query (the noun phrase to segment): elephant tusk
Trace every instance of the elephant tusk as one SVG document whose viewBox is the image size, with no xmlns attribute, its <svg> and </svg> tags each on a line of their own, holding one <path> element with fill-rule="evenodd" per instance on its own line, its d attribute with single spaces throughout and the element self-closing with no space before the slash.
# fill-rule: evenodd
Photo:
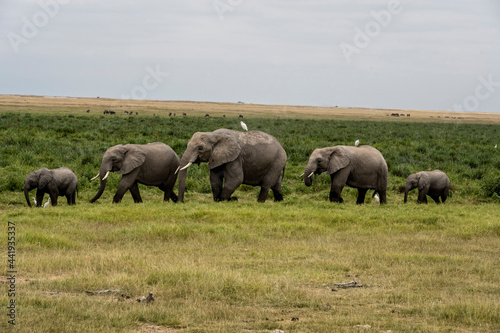
<svg viewBox="0 0 500 333">
<path fill-rule="evenodd" d="M 110 172 L 109 170 L 105 175 L 102 180 L 106 180 L 106 179 L 108 176 Z"/>
<path fill-rule="evenodd" d="M 178 170 L 181 171 L 182 171 L 188 168 L 192 163 L 193 162 L 189 162 L 187 165 L 180 169 Z"/>
<path fill-rule="evenodd" d="M 175 174 L 177 174 L 180 168 L 180 167 L 179 165 L 174 173 Z"/>
<path fill-rule="evenodd" d="M 315 172 L 311 172 L 308 176 L 307 178 L 310 178 L 314 173 Z"/>
<path fill-rule="evenodd" d="M 298 177 L 303 177 L 304 175 L 304 173 L 303 173 Z"/>
<path fill-rule="evenodd" d="M 99 173 L 94 177 L 89 181 L 92 181 L 98 178 L 99 177 Z"/>
</svg>

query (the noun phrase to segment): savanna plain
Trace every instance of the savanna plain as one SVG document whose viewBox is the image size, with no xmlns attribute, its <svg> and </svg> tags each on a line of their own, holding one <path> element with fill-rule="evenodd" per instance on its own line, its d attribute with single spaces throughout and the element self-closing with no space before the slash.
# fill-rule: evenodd
<svg viewBox="0 0 500 333">
<path fill-rule="evenodd" d="M 0 97 L 0 244 L 1 257 L 0 330 L 24 332 L 427 332 L 500 332 L 500 147 L 500 121 L 475 115 L 427 113 L 411 112 L 411 117 L 390 117 L 391 111 L 375 110 L 309 109 L 296 107 L 206 103 L 172 103 L 86 99 L 52 99 L 29 96 L 4 96 Z M 192 133 L 220 128 L 240 129 L 240 119 L 252 130 L 260 130 L 274 135 L 289 155 L 283 184 L 284 202 L 273 202 L 272 192 L 265 203 L 257 203 L 258 188 L 242 185 L 235 193 L 239 201 L 213 203 L 206 164 L 194 165 L 188 169 L 185 203 L 162 202 L 163 194 L 159 189 L 139 185 L 144 203 L 135 204 L 128 193 L 120 204 L 111 203 L 121 175 L 111 173 L 104 195 L 94 204 L 88 203 L 100 185 L 89 180 L 98 172 L 103 153 L 113 144 L 165 142 L 181 157 Z M 389 165 L 388 204 L 376 205 L 369 191 L 364 205 L 355 205 L 357 191 L 346 187 L 343 192 L 344 204 L 328 202 L 330 176 L 314 176 L 313 186 L 306 188 L 300 176 L 313 149 L 336 145 L 352 145 L 357 139 L 380 150 Z M 78 175 L 79 190 L 75 206 L 68 206 L 62 197 L 57 207 L 28 208 L 22 191 L 26 174 L 44 167 L 55 168 L 66 165 Z M 405 205 L 401 191 L 410 172 L 439 169 L 449 174 L 453 190 L 445 205 L 416 204 L 417 194 L 414 190 Z M 9 296 L 7 235 L 9 222 L 15 225 L 15 297 Z M 9 323 L 7 304 L 15 299 L 16 308 L 15 326 Z M 152 292 L 154 302 L 136 301 Z M 343 288 L 339 284 L 357 281 L 357 287 Z M 116 115 L 103 114 L 104 109 L 116 110 Z"/>
</svg>

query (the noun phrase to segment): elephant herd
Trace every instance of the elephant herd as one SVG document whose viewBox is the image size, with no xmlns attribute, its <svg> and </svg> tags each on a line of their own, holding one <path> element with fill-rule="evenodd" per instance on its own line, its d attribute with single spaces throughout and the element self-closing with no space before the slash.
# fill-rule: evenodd
<svg viewBox="0 0 500 333">
<path fill-rule="evenodd" d="M 135 203 L 142 202 L 138 184 L 157 187 L 164 192 L 164 201 L 183 202 L 185 189 L 187 169 L 192 163 L 208 162 L 213 199 L 217 201 L 238 200 L 232 195 L 241 184 L 261 187 L 258 202 L 265 202 L 271 189 L 276 201 L 283 201 L 282 185 L 287 158 L 287 154 L 277 139 L 271 135 L 260 131 L 240 132 L 227 129 L 219 129 L 212 132 L 197 132 L 191 137 L 181 160 L 169 145 L 158 142 L 143 145 L 135 144 L 118 145 L 111 147 L 104 153 L 99 172 L 92 180 L 100 178 L 99 190 L 90 202 L 98 200 L 104 191 L 109 173 L 114 172 L 123 174 L 112 203 L 117 203 L 121 201 L 126 191 L 130 191 Z M 380 204 L 386 204 L 388 172 L 386 161 L 378 150 L 368 145 L 354 146 L 338 146 L 314 149 L 302 175 L 306 186 L 312 186 L 312 176 L 327 172 L 331 178 L 330 202 L 343 202 L 341 195 L 344 185 L 358 189 L 357 204 L 363 204 L 368 190 L 374 190 L 380 197 Z M 69 205 L 75 204 L 75 196 L 77 189 L 77 177 L 70 169 L 63 167 L 51 170 L 44 168 L 31 173 L 26 178 L 24 189 L 25 198 L 30 208 L 29 192 L 37 187 L 35 204 L 40 208 L 45 193 L 49 194 L 52 205 L 56 206 L 58 197 L 65 196 Z M 437 203 L 446 201 L 450 186 L 450 182 L 446 174 L 438 170 L 418 172 L 409 176 L 406 183 L 404 200 L 406 204 L 408 192 L 418 187 L 418 203 L 427 203 L 427 194 Z M 179 176 L 178 196 L 172 191 Z"/>
</svg>

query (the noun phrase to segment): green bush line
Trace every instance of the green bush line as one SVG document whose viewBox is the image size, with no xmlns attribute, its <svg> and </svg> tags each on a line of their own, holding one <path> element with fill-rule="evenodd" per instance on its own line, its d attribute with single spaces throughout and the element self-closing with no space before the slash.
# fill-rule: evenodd
<svg viewBox="0 0 500 333">
<path fill-rule="evenodd" d="M 387 162 L 389 170 L 389 191 L 397 193 L 410 173 L 423 170 L 441 169 L 450 177 L 455 195 L 472 198 L 478 201 L 498 201 L 500 194 L 500 149 L 493 148 L 499 139 L 499 125 L 402 122 L 292 119 L 283 118 L 265 119 L 253 118 L 244 120 L 251 130 L 259 130 L 272 134 L 281 142 L 288 156 L 284 186 L 285 194 L 305 192 L 305 187 L 298 175 L 302 172 L 311 152 L 316 148 L 337 145 L 352 145 L 357 138 L 364 144 L 372 145 L 381 151 Z M 0 168 L 4 177 L 0 184 L 0 191 L 22 191 L 26 174 L 43 167 L 52 168 L 67 166 L 78 175 L 80 191 L 95 191 L 88 182 L 98 171 L 103 154 L 108 147 L 119 144 L 135 143 L 142 144 L 158 141 L 168 144 L 181 157 L 190 138 L 196 131 L 212 131 L 218 128 L 241 130 L 238 119 L 230 118 L 126 116 L 64 115 L 42 115 L 34 113 L 1 113 L 0 118 L 1 143 L 0 154 Z M 189 173 L 187 186 L 191 192 L 210 193 L 207 168 L 193 168 Z M 328 185 L 329 177 L 318 177 L 317 185 L 323 188 Z"/>
</svg>

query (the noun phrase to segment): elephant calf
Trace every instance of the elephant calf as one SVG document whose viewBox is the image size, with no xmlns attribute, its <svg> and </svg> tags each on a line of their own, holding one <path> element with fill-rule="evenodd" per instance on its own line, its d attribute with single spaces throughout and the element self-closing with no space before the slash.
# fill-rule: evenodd
<svg viewBox="0 0 500 333">
<path fill-rule="evenodd" d="M 29 198 L 29 192 L 37 187 L 36 198 L 36 206 L 40 208 L 43 203 L 43 198 L 45 193 L 49 194 L 52 206 L 57 206 L 57 201 L 59 196 L 65 196 L 67 199 L 68 205 L 74 205 L 77 188 L 77 176 L 69 169 L 65 167 L 63 167 L 56 169 L 51 169 L 43 168 L 33 172 L 28 175 L 25 181 L 24 190 L 25 196 L 28 206 L 32 207 Z"/>
<path fill-rule="evenodd" d="M 171 199 L 177 203 L 177 195 L 172 191 L 177 178 L 176 169 L 179 167 L 180 161 L 177 155 L 172 148 L 163 143 L 156 142 L 143 145 L 137 144 L 117 145 L 109 148 L 104 154 L 101 165 L 99 174 L 91 180 L 100 177 L 101 181 L 98 193 L 89 201 L 92 203 L 99 199 L 105 188 L 106 184 L 106 180 L 110 172 L 117 172 L 123 175 L 118 187 L 118 189 L 113 199 L 113 203 L 117 203 L 121 201 L 126 191 L 129 190 L 135 203 L 142 202 L 138 186 L 139 183 L 144 185 L 155 186 L 164 192 L 164 201 Z"/>
<path fill-rule="evenodd" d="M 417 203 L 427 203 L 427 195 L 429 196 L 438 204 L 440 203 L 439 196 L 441 199 L 442 203 L 445 203 L 450 189 L 450 181 L 447 175 L 443 172 L 439 170 L 435 170 L 431 171 L 423 171 L 411 174 L 407 179 L 405 188 L 404 203 L 408 202 L 407 201 L 408 192 L 417 187 L 419 191 Z"/>
</svg>

